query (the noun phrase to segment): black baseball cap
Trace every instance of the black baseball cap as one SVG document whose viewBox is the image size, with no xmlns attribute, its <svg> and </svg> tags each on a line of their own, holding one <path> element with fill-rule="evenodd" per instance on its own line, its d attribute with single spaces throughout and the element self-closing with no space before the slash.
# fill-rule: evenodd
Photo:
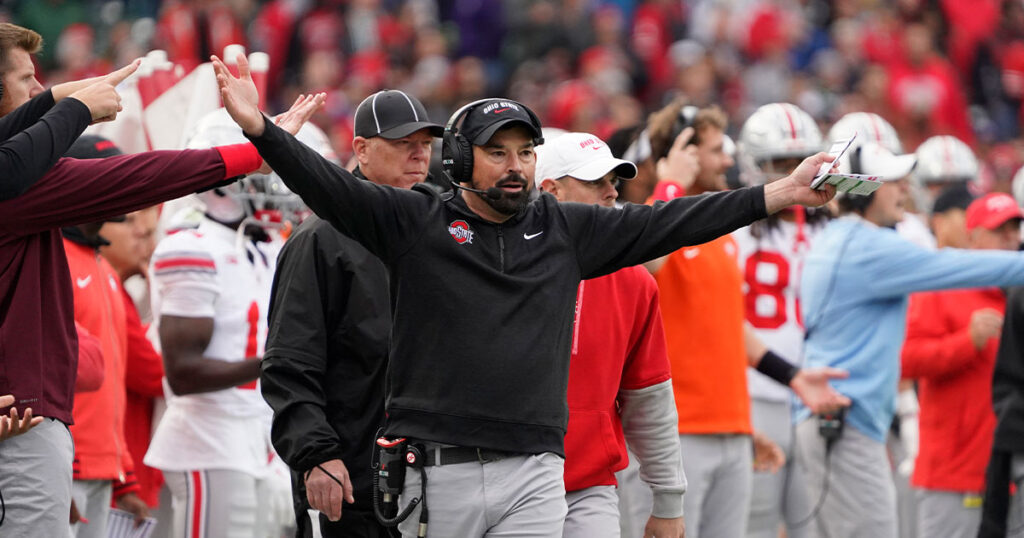
<svg viewBox="0 0 1024 538">
<path fill-rule="evenodd" d="M 427 128 L 432 136 L 442 137 L 444 128 L 440 125 L 429 121 L 426 110 L 418 99 L 398 90 L 382 90 L 364 99 L 356 109 L 354 121 L 354 135 L 366 138 L 378 136 L 388 139 L 399 139 L 419 130 Z"/>
<path fill-rule="evenodd" d="M 952 209 L 960 209 L 966 211 L 970 204 L 975 200 L 975 196 L 969 190 L 966 183 L 958 183 L 950 186 L 946 187 L 936 199 L 933 205 L 932 214 L 939 214 L 944 213 Z"/>
<path fill-rule="evenodd" d="M 98 159 L 124 154 L 113 141 L 103 137 L 95 135 L 82 135 L 75 141 L 63 156 L 78 159 Z"/>
<path fill-rule="evenodd" d="M 522 123 L 537 141 L 537 144 L 543 143 L 543 134 L 539 131 L 540 126 L 535 124 L 531 114 L 524 105 L 510 100 L 495 98 L 475 106 L 464 118 L 460 131 L 472 144 L 478 146 L 486 144 L 498 130 L 514 122 Z"/>
</svg>

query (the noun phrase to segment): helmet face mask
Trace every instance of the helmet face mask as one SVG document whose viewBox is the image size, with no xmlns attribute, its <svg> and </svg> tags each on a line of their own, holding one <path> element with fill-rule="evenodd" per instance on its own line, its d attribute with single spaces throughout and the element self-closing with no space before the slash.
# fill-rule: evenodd
<svg viewBox="0 0 1024 538">
<path fill-rule="evenodd" d="M 231 184 L 200 193 L 198 197 L 205 205 L 205 212 L 213 219 L 226 224 L 235 224 L 247 219 L 260 224 L 270 225 L 281 224 L 286 220 L 297 224 L 310 213 L 299 196 L 288 188 L 278 174 L 272 172 L 268 174 L 253 173 Z M 221 108 L 208 114 L 199 120 L 187 145 L 188 149 L 200 149 L 247 142 L 241 130 L 231 119 L 225 109 Z M 296 138 L 330 160 L 336 160 L 336 156 L 325 133 L 311 123 L 306 123 L 300 130 Z"/>
<path fill-rule="evenodd" d="M 750 185 L 766 184 L 787 175 L 791 170 L 781 170 L 789 159 L 802 160 L 822 150 L 823 142 L 820 130 L 811 116 L 797 106 L 787 103 L 772 103 L 758 108 L 747 120 L 742 127 L 738 145 L 741 182 Z"/>
</svg>

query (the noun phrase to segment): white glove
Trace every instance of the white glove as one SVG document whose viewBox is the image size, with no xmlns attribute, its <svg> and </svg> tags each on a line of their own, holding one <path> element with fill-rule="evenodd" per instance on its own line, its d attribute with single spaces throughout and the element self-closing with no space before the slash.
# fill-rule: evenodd
<svg viewBox="0 0 1024 538">
<path fill-rule="evenodd" d="M 918 417 L 919 407 L 916 393 L 911 389 L 900 391 L 897 403 L 897 409 L 900 420 L 900 438 L 905 454 L 904 459 L 899 463 L 897 468 L 898 472 L 904 476 L 910 476 L 913 472 L 916 457 L 919 451 L 919 421 Z"/>
</svg>

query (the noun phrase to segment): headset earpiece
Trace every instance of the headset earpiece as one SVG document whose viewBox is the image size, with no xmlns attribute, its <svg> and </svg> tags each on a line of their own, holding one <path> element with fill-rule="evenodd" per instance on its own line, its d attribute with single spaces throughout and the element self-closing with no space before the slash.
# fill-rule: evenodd
<svg viewBox="0 0 1024 538">
<path fill-rule="evenodd" d="M 472 145 L 461 133 L 445 131 L 442 142 L 442 165 L 455 182 L 469 181 L 472 176 L 473 160 Z"/>
<path fill-rule="evenodd" d="M 456 184 L 470 180 L 472 175 L 473 161 L 472 146 L 466 138 L 460 133 L 460 120 L 477 106 L 490 100 L 488 99 L 480 99 L 465 105 L 456 111 L 450 118 L 445 127 L 442 139 L 442 166 L 444 170 Z"/>
</svg>

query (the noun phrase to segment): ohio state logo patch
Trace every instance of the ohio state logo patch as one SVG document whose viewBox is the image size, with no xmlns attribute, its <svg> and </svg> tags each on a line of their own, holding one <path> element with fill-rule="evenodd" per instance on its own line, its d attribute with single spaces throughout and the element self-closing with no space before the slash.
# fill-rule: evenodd
<svg viewBox="0 0 1024 538">
<path fill-rule="evenodd" d="M 472 243 L 473 236 L 474 232 L 470 229 L 468 224 L 462 220 L 458 220 L 452 222 L 448 227 L 448 231 L 455 241 L 460 244 Z"/>
</svg>

